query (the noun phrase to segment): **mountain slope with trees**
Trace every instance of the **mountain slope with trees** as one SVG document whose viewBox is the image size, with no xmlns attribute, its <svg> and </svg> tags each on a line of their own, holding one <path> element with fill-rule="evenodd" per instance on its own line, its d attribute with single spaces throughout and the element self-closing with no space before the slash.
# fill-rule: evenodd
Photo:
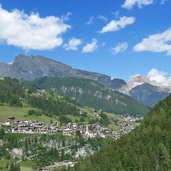
<svg viewBox="0 0 171 171">
<path fill-rule="evenodd" d="M 146 116 L 142 124 L 129 134 L 123 137 L 109 146 L 102 149 L 94 155 L 83 160 L 76 164 L 74 168 L 67 170 L 76 171 L 88 171 L 86 170 L 93 171 L 169 171 L 171 168 L 171 157 L 170 159 L 171 151 L 171 136 L 170 132 L 171 128 L 171 95 L 164 100 L 163 100 L 150 111 Z"/>
<path fill-rule="evenodd" d="M 75 115 L 79 115 L 80 111 L 79 112 L 78 106 L 79 104 L 73 100 L 71 100 L 68 98 L 63 97 L 56 95 L 51 92 L 50 93 L 45 91 L 39 91 L 22 83 L 15 79 L 7 78 L 2 79 L 4 80 L 0 80 L 0 101 L 1 105 L 6 105 L 6 104 L 10 106 L 21 107 L 27 105 L 40 109 L 40 113 L 50 116 L 55 115 L 69 115 L 67 114 Z"/>
<path fill-rule="evenodd" d="M 132 98 L 128 96 L 108 88 L 94 81 L 86 79 L 76 78 L 72 77 L 64 78 L 53 78 L 45 77 L 34 80 L 31 84 L 37 88 L 40 89 L 50 90 L 59 94 L 63 96 L 66 96 L 75 100 L 79 102 L 80 104 L 98 109 L 102 109 L 107 112 L 110 112 L 118 114 L 125 114 L 129 113 L 136 114 L 143 114 L 150 110 L 149 109 L 149 108 L 143 104 L 138 102 Z"/>
</svg>

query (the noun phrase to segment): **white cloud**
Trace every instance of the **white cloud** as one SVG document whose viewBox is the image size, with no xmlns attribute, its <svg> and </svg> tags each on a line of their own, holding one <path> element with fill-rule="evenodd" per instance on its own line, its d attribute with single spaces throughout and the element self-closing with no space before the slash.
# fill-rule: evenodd
<svg viewBox="0 0 171 171">
<path fill-rule="evenodd" d="M 130 25 L 134 23 L 135 22 L 135 18 L 133 17 L 129 17 L 123 16 L 125 17 L 122 17 L 118 20 L 113 20 L 101 29 L 100 33 L 103 33 L 116 31 L 126 27 L 128 25 Z"/>
<path fill-rule="evenodd" d="M 128 44 L 125 42 L 121 43 L 120 43 L 116 46 L 111 49 L 113 54 L 116 54 L 126 51 L 127 47 L 128 49 Z"/>
<path fill-rule="evenodd" d="M 98 48 L 97 41 L 96 39 L 92 39 L 92 42 L 91 43 L 87 43 L 84 47 L 83 46 L 82 53 L 92 53 L 93 52 Z"/>
<path fill-rule="evenodd" d="M 88 21 L 86 23 L 87 25 L 91 25 L 94 24 L 95 18 L 93 15 L 92 17 L 90 17 Z"/>
<path fill-rule="evenodd" d="M 171 78 L 168 74 L 163 71 L 160 71 L 154 68 L 152 69 L 151 70 L 148 74 L 147 77 L 151 80 L 149 81 L 153 81 L 159 84 L 160 85 L 166 85 L 166 86 L 171 84 Z"/>
<path fill-rule="evenodd" d="M 133 50 L 137 52 L 146 51 L 154 52 L 158 53 L 161 52 L 165 52 L 168 54 L 166 55 L 171 55 L 171 42 L 170 44 L 171 38 L 171 28 L 159 34 L 155 34 L 151 35 L 147 38 L 143 39 L 141 42 L 134 46 Z"/>
<path fill-rule="evenodd" d="M 36 50 L 42 50 L 53 49 L 53 48 L 61 46 L 63 42 L 61 35 L 67 31 L 71 26 L 64 23 L 64 20 L 54 16 L 48 16 L 44 18 L 41 18 L 38 13 L 32 13 L 28 15 L 23 12 L 16 9 L 10 12 L 4 9 L 0 6 L 0 41 L 2 41 L 9 45 L 13 45 L 27 50 L 31 49 Z"/>
<path fill-rule="evenodd" d="M 73 15 L 72 14 L 71 12 L 67 12 L 67 14 L 62 16 L 62 20 L 65 21 L 67 21 L 71 19 L 69 18 Z"/>
<path fill-rule="evenodd" d="M 74 51 L 78 50 L 78 46 L 82 44 L 82 41 L 81 40 L 76 38 L 72 38 L 72 39 L 68 41 L 68 43 L 64 45 L 65 49 L 68 50 L 76 50 Z"/>
<path fill-rule="evenodd" d="M 149 5 L 153 3 L 153 0 L 125 0 L 124 4 L 122 6 L 123 8 L 130 9 L 135 5 L 139 5 L 137 6 L 141 8 L 142 6 Z"/>
</svg>

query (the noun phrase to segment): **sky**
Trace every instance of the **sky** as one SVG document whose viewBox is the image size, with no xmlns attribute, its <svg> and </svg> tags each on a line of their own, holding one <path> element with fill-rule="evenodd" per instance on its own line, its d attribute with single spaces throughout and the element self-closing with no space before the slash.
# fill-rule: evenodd
<svg viewBox="0 0 171 171">
<path fill-rule="evenodd" d="M 17 54 L 34 55 L 42 55 L 69 65 L 73 67 L 95 72 L 106 74 L 114 78 L 121 78 L 126 80 L 135 75 L 149 75 L 153 72 L 153 78 L 160 79 L 171 80 L 171 4 L 171 0 L 87 0 L 85 1 L 79 0 L 7 0 L 0 0 L 0 62 L 12 62 Z"/>
</svg>

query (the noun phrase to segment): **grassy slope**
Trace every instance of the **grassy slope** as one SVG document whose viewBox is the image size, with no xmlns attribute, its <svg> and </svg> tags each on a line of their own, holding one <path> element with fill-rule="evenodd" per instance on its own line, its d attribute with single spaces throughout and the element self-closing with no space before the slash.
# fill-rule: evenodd
<svg viewBox="0 0 171 171">
<path fill-rule="evenodd" d="M 34 162 L 32 161 L 24 161 L 20 163 L 20 165 L 21 171 L 33 171 L 32 167 L 34 164 Z M 5 160 L 0 160 L 0 171 L 8 171 L 10 170 L 6 168 L 6 165 L 8 162 L 9 166 L 12 162 L 15 163 L 15 160 L 9 160 L 3 159 Z"/>
<path fill-rule="evenodd" d="M 38 116 L 34 116 L 36 115 L 29 116 L 27 115 L 28 111 L 29 110 L 34 108 L 30 107 L 14 107 L 4 106 L 0 106 L 0 123 L 1 123 L 6 120 L 10 117 L 12 117 L 12 116 L 16 118 L 16 120 L 21 120 L 25 119 L 30 120 L 37 120 L 41 122 L 48 123 L 53 119 L 54 120 L 56 120 L 56 118 L 52 118 L 44 115 Z"/>
<path fill-rule="evenodd" d="M 17 121 L 18 120 L 37 120 L 44 123 L 50 123 L 51 120 L 55 121 L 59 121 L 59 116 L 57 116 L 49 117 L 45 115 L 37 116 L 33 115 L 29 116 L 27 113 L 29 112 L 27 111 L 35 108 L 33 108 L 28 106 L 22 107 L 14 107 L 4 106 L 0 106 L 0 125 L 1 127 L 1 123 L 6 120 L 10 117 L 15 117 Z M 87 124 L 89 123 L 89 119 L 95 119 L 97 118 L 93 115 L 94 111 L 92 108 L 84 107 L 82 107 L 81 110 L 85 112 L 87 112 L 87 116 L 88 116 L 85 120 L 83 124 Z M 116 131 L 120 130 L 119 129 L 119 127 L 115 125 L 116 124 L 112 121 L 115 119 L 121 119 L 121 117 L 112 113 L 106 113 L 109 118 L 111 122 L 112 123 L 108 126 L 111 128 Z M 79 117 L 70 115 L 65 115 L 69 118 L 74 122 L 77 120 L 79 120 Z"/>
</svg>

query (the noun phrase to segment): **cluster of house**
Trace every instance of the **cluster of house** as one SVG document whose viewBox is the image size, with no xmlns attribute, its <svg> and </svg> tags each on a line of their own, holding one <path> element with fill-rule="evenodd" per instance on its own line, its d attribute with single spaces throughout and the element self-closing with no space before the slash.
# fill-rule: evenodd
<svg viewBox="0 0 171 171">
<path fill-rule="evenodd" d="M 130 133 L 134 128 L 135 130 L 135 126 L 126 122 L 122 121 L 118 121 L 117 125 L 120 127 L 121 131 L 122 134 L 126 134 Z"/>
<path fill-rule="evenodd" d="M 128 115 L 123 115 L 122 118 L 125 122 L 126 121 L 134 122 L 143 120 L 143 117 L 142 116 L 138 116 L 131 114 L 126 114 Z"/>
<path fill-rule="evenodd" d="M 105 138 L 106 137 L 113 137 L 114 139 L 118 139 L 124 134 L 126 134 L 132 131 L 135 127 L 135 126 L 131 124 L 130 125 L 128 121 L 133 122 L 135 122 L 142 119 L 143 118 L 132 115 L 123 115 L 122 120 L 118 120 L 116 124 L 120 127 L 120 131 L 119 132 L 113 131 L 110 129 L 100 124 L 92 124 L 86 125 L 70 122 L 71 123 L 63 124 L 60 128 L 58 123 L 56 122 L 52 122 L 48 124 L 43 123 L 35 120 L 17 120 L 13 117 L 8 118 L 8 120 L 2 123 L 2 126 L 10 128 L 10 132 L 15 133 L 43 133 L 41 134 L 52 133 L 61 132 L 62 134 L 66 136 L 70 136 L 74 135 L 78 133 L 84 137 L 86 138 L 90 138 L 97 137 L 97 136 Z"/>
<path fill-rule="evenodd" d="M 97 137 L 97 136 L 105 138 L 106 137 L 112 137 L 116 139 L 120 138 L 120 134 L 119 132 L 115 132 L 108 128 L 100 124 L 94 124 L 84 125 L 70 122 L 70 123 L 64 125 L 64 123 L 60 128 L 57 122 L 53 122 L 49 124 L 47 124 L 34 120 L 15 120 L 14 116 L 10 118 L 8 118 L 8 120 L 3 122 L 2 125 L 4 127 L 8 127 L 10 132 L 15 133 L 30 133 L 28 134 L 37 133 L 45 134 L 48 133 L 53 133 L 60 132 L 64 135 L 67 136 L 71 136 L 76 134 L 77 133 L 78 133 L 84 137 L 86 138 L 90 138 Z"/>
<path fill-rule="evenodd" d="M 80 124 L 74 123 L 69 123 L 67 124 L 62 126 L 60 129 L 63 133 L 64 135 L 68 136 L 75 135 L 79 130 L 79 132 L 83 137 L 88 138 L 93 138 L 98 136 L 101 137 L 105 138 L 106 137 L 110 137 L 108 136 L 115 138 L 119 138 L 117 133 L 108 128 L 103 126 L 104 125 L 98 124 L 81 125 Z"/>
<path fill-rule="evenodd" d="M 2 123 L 2 126 L 5 127 L 9 127 L 10 129 L 9 131 L 13 133 L 53 133 L 58 131 L 57 127 L 58 123 L 57 122 L 53 122 L 49 124 L 47 124 L 34 120 L 15 120 L 15 118 L 13 117 L 9 118 L 8 119 L 8 120 Z"/>
<path fill-rule="evenodd" d="M 130 132 L 134 129 L 135 129 L 135 123 L 134 125 L 129 123 L 130 122 L 135 122 L 133 123 L 137 122 L 136 126 L 137 125 L 138 125 L 141 120 L 143 120 L 143 117 L 130 114 L 126 114 L 128 115 L 123 115 L 122 118 L 122 120 L 118 120 L 116 124 L 120 127 L 121 131 L 121 134 L 126 134 Z"/>
</svg>

